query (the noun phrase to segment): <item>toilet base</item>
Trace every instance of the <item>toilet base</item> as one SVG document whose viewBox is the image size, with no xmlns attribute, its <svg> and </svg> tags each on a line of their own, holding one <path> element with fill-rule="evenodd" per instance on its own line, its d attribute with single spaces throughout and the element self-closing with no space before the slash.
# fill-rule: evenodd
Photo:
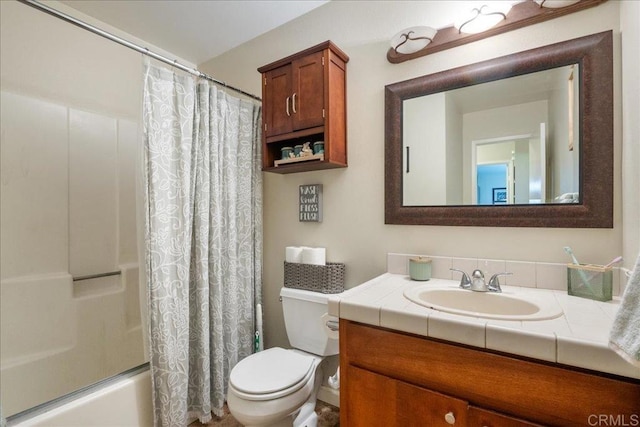
<svg viewBox="0 0 640 427">
<path fill-rule="evenodd" d="M 305 402 L 299 410 L 283 419 L 280 420 L 272 424 L 266 425 L 245 425 L 245 427 L 317 427 L 318 423 L 318 417 L 315 409 L 316 399 L 311 397 L 310 397 L 309 401 Z"/>
<path fill-rule="evenodd" d="M 310 399 L 301 407 L 300 411 L 293 422 L 293 427 L 317 427 L 318 417 L 315 411 L 316 401 L 315 397 L 317 393 L 314 393 Z M 318 379 L 316 377 L 316 382 Z"/>
<path fill-rule="evenodd" d="M 288 416 L 288 417 L 277 422 L 273 424 L 265 425 L 245 425 L 245 427 L 292 427 L 293 425 L 293 416 Z"/>
</svg>

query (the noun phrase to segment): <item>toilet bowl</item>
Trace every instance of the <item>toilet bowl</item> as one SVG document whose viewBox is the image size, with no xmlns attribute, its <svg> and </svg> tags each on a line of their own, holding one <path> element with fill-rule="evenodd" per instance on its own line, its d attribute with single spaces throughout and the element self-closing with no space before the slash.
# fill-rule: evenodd
<svg viewBox="0 0 640 427">
<path fill-rule="evenodd" d="M 238 422 L 246 426 L 296 426 L 295 420 L 299 415 L 299 409 L 312 399 L 314 408 L 317 389 L 321 383 L 321 372 L 318 368 L 323 358 L 294 350 L 287 350 L 275 347 L 245 358 L 235 366 L 230 376 L 227 399 L 228 407 Z"/>
<path fill-rule="evenodd" d="M 287 334 L 294 349 L 286 349 L 275 347 L 251 355 L 237 363 L 230 373 L 227 397 L 228 408 L 237 421 L 247 427 L 259 426 L 316 427 L 318 418 L 315 413 L 316 395 L 322 383 L 322 370 L 320 365 L 325 356 L 338 354 L 338 341 L 335 332 L 330 330 L 327 325 L 327 302 L 329 295 L 296 289 L 282 288 L 281 294 Z"/>
</svg>

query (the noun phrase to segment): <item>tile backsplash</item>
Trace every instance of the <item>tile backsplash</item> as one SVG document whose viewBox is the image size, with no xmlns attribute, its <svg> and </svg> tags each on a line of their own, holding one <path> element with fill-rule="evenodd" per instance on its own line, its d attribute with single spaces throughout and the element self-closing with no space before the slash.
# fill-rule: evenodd
<svg viewBox="0 0 640 427">
<path fill-rule="evenodd" d="M 388 253 L 387 258 L 387 272 L 395 274 L 409 275 L 409 259 L 418 256 L 428 257 L 432 259 L 432 277 L 434 278 L 458 280 L 461 274 L 448 269 L 455 268 L 465 271 L 469 276 L 474 269 L 479 269 L 483 271 L 487 279 L 496 273 L 509 272 L 513 274 L 499 278 L 502 284 L 516 286 L 567 291 L 567 263 L 548 263 L 525 261 L 501 260 L 474 258 L 443 257 L 434 255 Z M 613 268 L 613 295 L 618 296 L 623 291 L 627 280 L 625 274 L 620 274 L 620 268 Z"/>
</svg>

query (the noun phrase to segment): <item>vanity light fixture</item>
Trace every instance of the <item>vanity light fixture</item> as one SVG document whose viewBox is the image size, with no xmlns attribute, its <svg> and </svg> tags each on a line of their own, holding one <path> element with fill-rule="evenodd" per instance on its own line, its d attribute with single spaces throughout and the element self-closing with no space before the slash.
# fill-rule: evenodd
<svg viewBox="0 0 640 427">
<path fill-rule="evenodd" d="M 540 7 L 551 8 L 561 8 L 572 5 L 579 2 L 581 0 L 534 0 Z"/>
<path fill-rule="evenodd" d="M 489 29 L 506 19 L 508 13 L 512 6 L 510 3 L 505 2 L 501 2 L 490 6 L 485 4 L 478 8 L 474 8 L 454 24 L 459 33 L 475 34 L 480 33 Z"/>
<path fill-rule="evenodd" d="M 567 15 L 605 3 L 609 0 L 485 0 L 477 2 L 484 7 L 479 7 L 461 19 L 457 25 L 446 26 L 433 31 L 433 36 L 426 35 L 432 41 L 425 39 L 412 40 L 418 37 L 425 37 L 424 33 L 416 32 L 409 34 L 413 27 L 404 30 L 394 37 L 387 52 L 387 58 L 389 62 L 396 64 L 448 49 L 452 48 L 517 29 Z M 472 28 L 484 19 L 494 19 L 494 23 L 489 23 L 484 29 Z"/>
<path fill-rule="evenodd" d="M 425 26 L 414 26 L 401 31 L 394 36 L 391 41 L 391 48 L 398 54 L 409 54 L 414 53 L 424 48 L 433 41 L 433 38 L 437 32 L 437 30 L 431 27 Z"/>
</svg>

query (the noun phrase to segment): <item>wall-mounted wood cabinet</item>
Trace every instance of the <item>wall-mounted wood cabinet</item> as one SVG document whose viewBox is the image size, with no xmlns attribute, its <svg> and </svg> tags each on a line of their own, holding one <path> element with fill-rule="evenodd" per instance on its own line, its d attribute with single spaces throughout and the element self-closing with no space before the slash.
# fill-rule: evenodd
<svg viewBox="0 0 640 427">
<path fill-rule="evenodd" d="M 258 72 L 262 73 L 263 121 L 263 170 L 278 173 L 290 173 L 347 166 L 346 127 L 346 65 L 349 57 L 331 42 L 327 41 L 298 53 L 259 68 Z M 324 141 L 324 152 L 319 155 L 295 158 L 282 163 L 282 147 L 293 147 L 309 142 L 311 149 L 317 141 Z"/>
</svg>

